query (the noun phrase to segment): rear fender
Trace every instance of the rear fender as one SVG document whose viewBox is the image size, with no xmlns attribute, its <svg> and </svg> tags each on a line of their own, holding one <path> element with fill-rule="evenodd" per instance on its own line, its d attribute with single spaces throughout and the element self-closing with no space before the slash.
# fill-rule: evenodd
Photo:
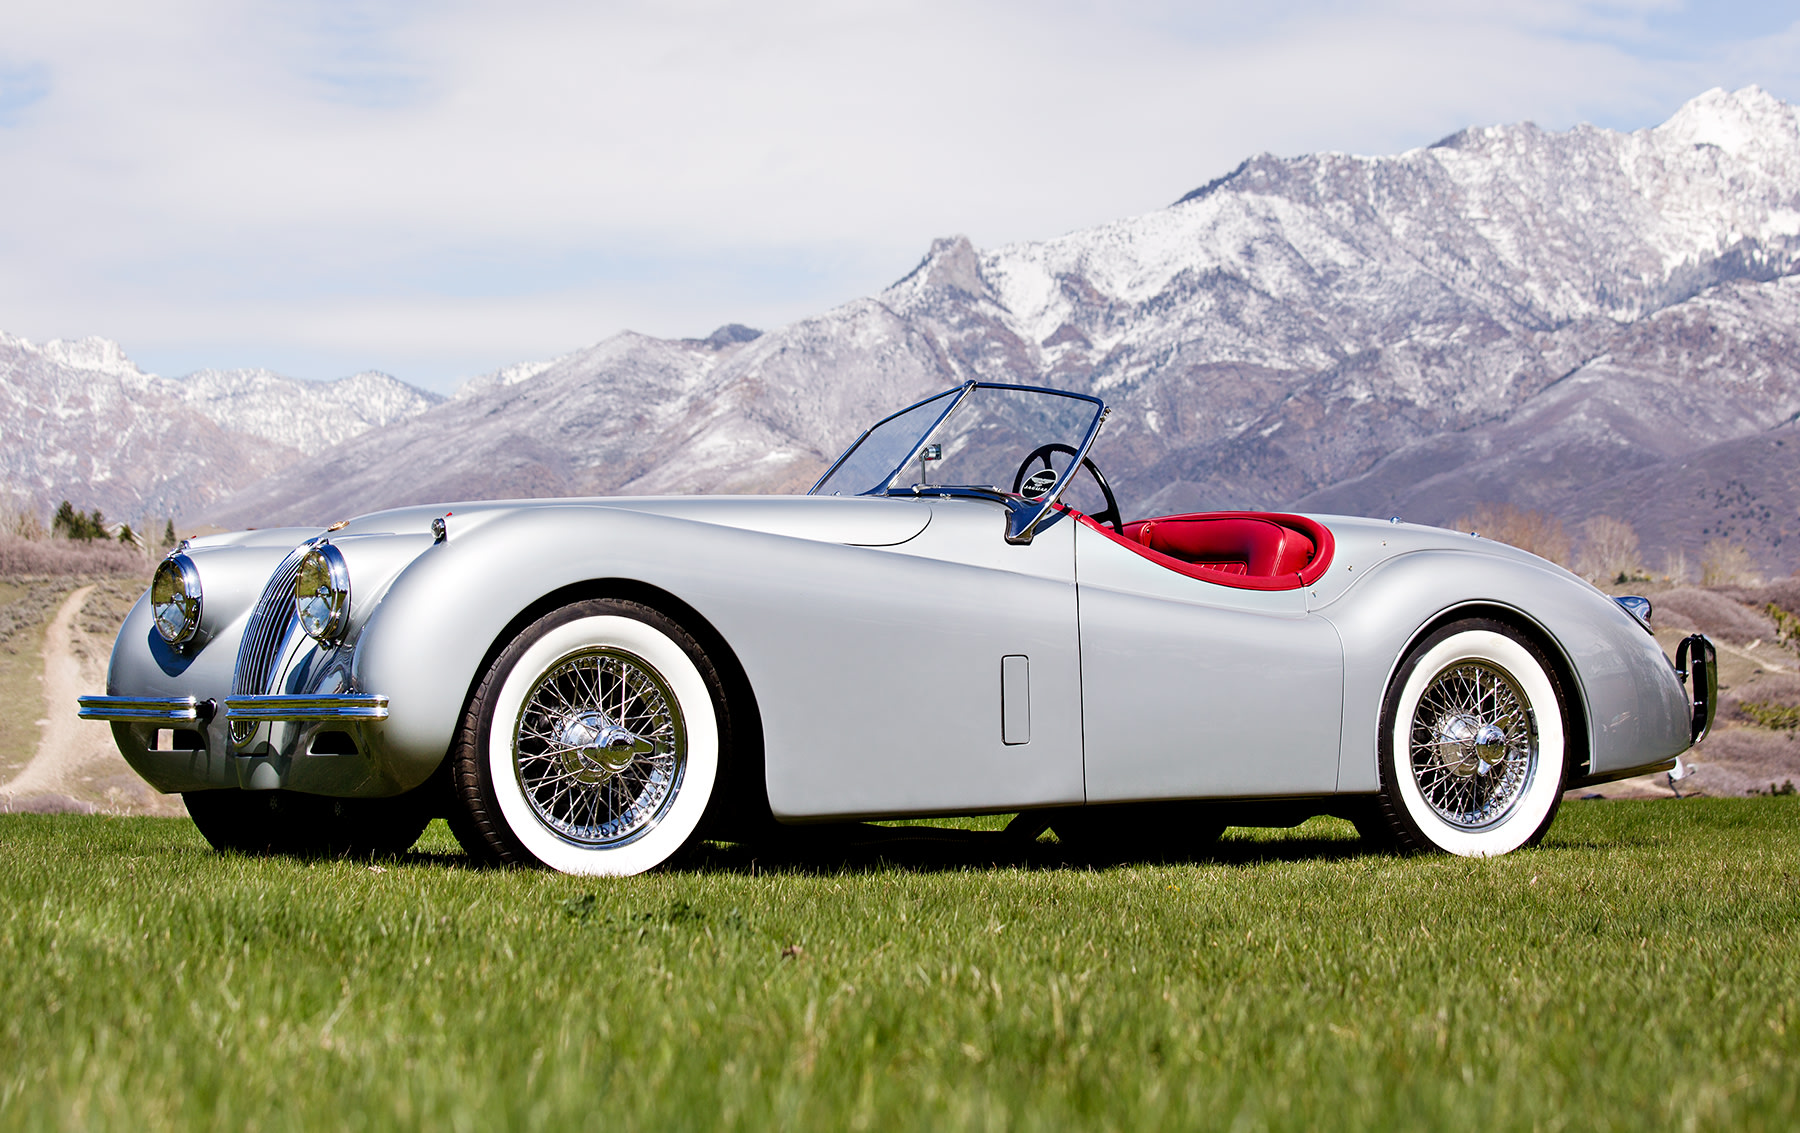
<svg viewBox="0 0 1800 1133">
<path fill-rule="evenodd" d="M 1379 717 L 1385 692 L 1413 640 L 1461 608 L 1498 607 L 1540 631 L 1544 640 L 1567 665 L 1586 725 L 1591 774 L 1645 765 L 1678 754 L 1689 746 L 1688 700 L 1670 663 L 1654 639 L 1609 597 L 1547 563 L 1543 566 L 1470 550 L 1427 550 L 1400 555 L 1374 566 L 1362 579 L 1316 612 L 1338 628 L 1346 655 L 1343 727 L 1337 788 L 1343 792 L 1370 792 L 1380 789 L 1377 765 Z"/>
</svg>

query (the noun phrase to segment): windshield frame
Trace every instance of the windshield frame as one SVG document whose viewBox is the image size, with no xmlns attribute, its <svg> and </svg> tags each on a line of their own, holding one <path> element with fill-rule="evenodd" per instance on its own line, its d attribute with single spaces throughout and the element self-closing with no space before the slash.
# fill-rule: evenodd
<svg viewBox="0 0 1800 1133">
<path fill-rule="evenodd" d="M 957 387 L 935 393 L 882 418 L 868 428 L 836 459 L 806 494 L 814 495 L 877 429 L 891 421 L 950 393 L 955 393 L 941 413 L 922 431 L 904 457 L 888 471 L 878 486 L 858 495 L 896 497 L 969 497 L 1000 501 L 1008 510 L 1006 541 L 1013 544 L 1029 544 L 1038 528 L 1055 507 L 1096 440 L 1111 411 L 1102 399 L 1086 394 L 1038 386 L 970 380 Z M 939 428 L 975 390 L 985 388 L 1038 394 L 1090 402 L 1097 410 L 1072 459 L 1047 492 L 1034 502 L 1013 494 L 984 487 L 951 485 L 928 485 L 892 486 L 893 478 L 912 463 Z M 1052 525 L 1061 512 L 1050 518 Z"/>
</svg>

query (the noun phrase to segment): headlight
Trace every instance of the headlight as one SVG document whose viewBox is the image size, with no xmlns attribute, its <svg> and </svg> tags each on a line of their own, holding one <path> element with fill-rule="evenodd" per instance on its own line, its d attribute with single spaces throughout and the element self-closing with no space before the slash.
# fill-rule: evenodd
<svg viewBox="0 0 1800 1133">
<path fill-rule="evenodd" d="M 304 632 L 323 643 L 332 644 L 341 639 L 348 623 L 351 597 L 349 571 L 343 555 L 334 545 L 323 542 L 314 547 L 302 560 L 294 584 L 294 598 L 296 614 Z"/>
<path fill-rule="evenodd" d="M 182 644 L 194 638 L 200 626 L 203 606 L 200 576 L 191 558 L 182 552 L 164 559 L 155 571 L 150 592 L 150 598 L 155 626 L 161 637 L 170 644 Z"/>
</svg>

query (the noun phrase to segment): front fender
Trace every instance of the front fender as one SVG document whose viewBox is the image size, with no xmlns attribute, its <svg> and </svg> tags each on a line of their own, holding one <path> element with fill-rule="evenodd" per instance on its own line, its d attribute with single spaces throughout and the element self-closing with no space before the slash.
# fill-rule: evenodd
<svg viewBox="0 0 1800 1133">
<path fill-rule="evenodd" d="M 1689 747 L 1689 701 L 1661 646 L 1610 598 L 1558 568 L 1472 550 L 1437 549 L 1409 552 L 1377 564 L 1359 581 L 1316 611 L 1338 628 L 1346 654 L 1343 727 L 1338 786 L 1344 792 L 1378 791 L 1378 720 L 1387 689 L 1410 644 L 1432 623 L 1462 607 L 1499 607 L 1537 627 L 1568 666 L 1585 715 L 1591 772 L 1597 774 L 1641 766 L 1674 756 Z"/>
<path fill-rule="evenodd" d="M 445 757 L 471 691 L 488 656 L 520 614 L 557 590 L 610 578 L 649 584 L 683 597 L 695 572 L 720 573 L 734 543 L 763 541 L 772 537 L 636 511 L 589 504 L 537 506 L 487 518 L 461 529 L 452 519 L 447 540 L 424 551 L 394 579 L 362 628 L 353 660 L 353 687 L 389 698 L 389 715 L 379 732 L 380 758 L 401 783 L 423 782 Z"/>
</svg>

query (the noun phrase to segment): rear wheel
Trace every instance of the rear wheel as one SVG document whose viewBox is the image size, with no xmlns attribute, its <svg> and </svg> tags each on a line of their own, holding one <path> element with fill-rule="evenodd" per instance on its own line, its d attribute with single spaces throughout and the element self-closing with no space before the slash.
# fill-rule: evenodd
<svg viewBox="0 0 1800 1133">
<path fill-rule="evenodd" d="M 498 655 L 476 688 L 452 753 L 456 797 L 464 812 L 452 826 L 474 857 L 495 863 L 541 865 L 571 874 L 633 875 L 666 862 L 699 840 L 731 738 L 725 696 L 718 672 L 694 638 L 670 618 L 647 606 L 617 599 L 574 603 L 535 621 Z"/>
<path fill-rule="evenodd" d="M 1381 810 L 1397 842 L 1404 848 L 1474 856 L 1498 855 L 1538 842 L 1548 830 L 1560 802 L 1568 760 L 1569 721 L 1566 692 L 1550 659 L 1532 642 L 1506 624 L 1485 619 L 1467 619 L 1436 630 L 1408 653 L 1384 700 L 1380 738 Z"/>
</svg>

